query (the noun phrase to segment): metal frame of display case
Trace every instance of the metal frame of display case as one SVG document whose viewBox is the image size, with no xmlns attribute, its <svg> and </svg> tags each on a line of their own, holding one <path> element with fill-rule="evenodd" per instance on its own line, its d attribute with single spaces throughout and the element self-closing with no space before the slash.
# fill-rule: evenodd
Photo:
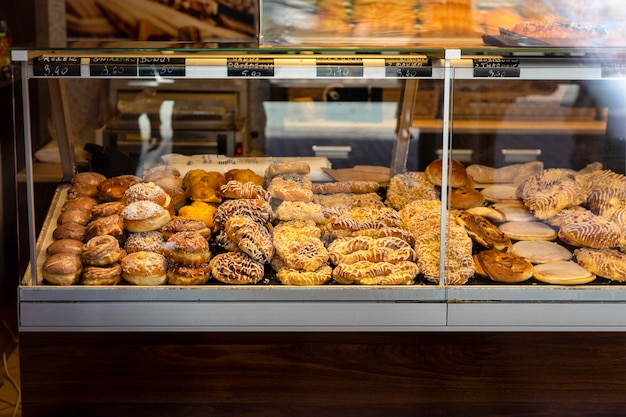
<svg viewBox="0 0 626 417">
<path fill-rule="evenodd" d="M 234 286 L 212 285 L 186 287 L 168 286 L 143 288 L 126 285 L 102 288 L 74 286 L 69 289 L 38 284 L 35 264 L 42 256 L 42 236 L 36 236 L 32 220 L 34 209 L 32 156 L 26 151 L 26 170 L 31 246 L 31 265 L 19 289 L 20 328 L 21 332 L 74 331 L 439 331 L 505 330 L 509 331 L 594 330 L 626 330 L 626 285 L 584 285 L 570 288 L 550 285 L 479 285 L 445 286 L 444 258 L 440 263 L 440 285 L 362 287 L 338 285 L 305 288 L 282 286 Z M 130 59 L 137 71 L 135 77 L 152 68 L 151 78 L 162 71 L 166 74 L 188 78 L 211 78 L 244 77 L 286 79 L 354 78 L 373 79 L 390 77 L 389 67 L 398 62 L 416 72 L 397 72 L 390 75 L 405 80 L 397 130 L 398 138 L 391 163 L 392 172 L 401 172 L 405 164 L 412 110 L 420 78 L 443 79 L 443 171 L 446 171 L 454 120 L 450 117 L 453 98 L 452 80 L 502 76 L 502 69 L 511 69 L 519 79 L 577 80 L 624 79 L 624 52 L 619 50 L 614 60 L 611 50 L 590 51 L 594 55 L 557 53 L 550 56 L 532 56 L 538 52 L 529 51 L 529 56 L 500 56 L 497 49 L 485 51 L 467 51 L 448 49 L 425 54 L 392 54 L 304 53 L 278 54 L 261 51 L 257 54 L 189 52 L 171 50 L 152 52 L 13 51 L 13 59 L 21 64 L 23 84 L 26 150 L 31 148 L 28 91 L 28 79 L 47 78 L 54 84 L 66 78 L 107 78 L 93 69 L 101 66 L 100 58 Z M 44 227 L 49 233 L 63 199 L 62 187 L 55 196 Z M 486 58 L 495 62 L 496 74 L 477 73 L 476 63 Z M 442 192 L 441 235 L 445 237 L 447 196 Z M 55 63 L 56 68 L 48 74 L 41 61 Z M 425 76 L 423 63 L 433 63 Z M 445 253 L 445 241 L 442 237 L 440 252 Z M 447 179 L 444 175 L 442 188 L 447 189 Z M 64 167 L 65 178 L 72 168 Z M 64 116 L 59 115 L 54 119 L 60 123 Z"/>
</svg>

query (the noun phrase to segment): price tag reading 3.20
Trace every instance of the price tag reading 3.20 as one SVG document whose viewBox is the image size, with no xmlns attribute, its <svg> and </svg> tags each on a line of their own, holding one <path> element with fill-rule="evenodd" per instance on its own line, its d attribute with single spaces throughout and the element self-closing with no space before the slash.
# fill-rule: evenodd
<svg viewBox="0 0 626 417">
<path fill-rule="evenodd" d="M 520 77 L 519 59 L 513 58 L 479 58 L 473 60 L 474 72 L 474 77 L 500 78 L 509 77 Z"/>
<path fill-rule="evenodd" d="M 316 73 L 317 77 L 363 77 L 363 60 L 360 58 L 334 58 L 316 58 Z"/>
</svg>

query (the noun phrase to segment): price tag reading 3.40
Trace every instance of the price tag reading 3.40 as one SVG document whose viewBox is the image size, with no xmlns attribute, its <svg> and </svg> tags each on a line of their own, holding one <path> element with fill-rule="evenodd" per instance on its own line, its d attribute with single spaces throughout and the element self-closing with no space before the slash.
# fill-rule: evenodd
<svg viewBox="0 0 626 417">
<path fill-rule="evenodd" d="M 385 77 L 407 78 L 422 77 L 432 77 L 432 65 L 430 59 L 425 57 L 421 58 L 407 58 L 385 58 Z"/>
<path fill-rule="evenodd" d="M 474 72 L 474 77 L 500 78 L 507 77 L 520 77 L 519 59 L 515 58 L 479 58 L 473 60 Z"/>
<path fill-rule="evenodd" d="M 316 75 L 319 77 L 363 77 L 363 60 L 360 58 L 316 58 Z"/>
<path fill-rule="evenodd" d="M 39 56 L 33 62 L 33 75 L 37 77 L 79 77 L 81 74 L 81 59 L 78 57 L 65 57 L 43 56 Z"/>
</svg>

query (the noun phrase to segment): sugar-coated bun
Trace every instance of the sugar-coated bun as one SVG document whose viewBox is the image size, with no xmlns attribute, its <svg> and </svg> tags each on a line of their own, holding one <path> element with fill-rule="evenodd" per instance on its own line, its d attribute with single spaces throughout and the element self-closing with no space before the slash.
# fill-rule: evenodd
<svg viewBox="0 0 626 417">
<path fill-rule="evenodd" d="M 165 254 L 168 260 L 173 263 L 177 263 L 187 265 L 198 265 L 209 261 L 211 256 L 207 239 L 203 237 L 200 233 L 192 231 L 186 231 L 172 234 L 165 244 Z"/>
<path fill-rule="evenodd" d="M 463 187 L 468 181 L 468 176 L 465 167 L 458 161 L 454 159 L 449 159 L 448 168 L 449 173 L 448 182 L 448 186 L 455 188 Z M 426 168 L 424 172 L 428 180 L 435 185 L 440 186 L 442 185 L 442 179 L 444 174 L 443 169 L 443 161 L 440 157 L 439 159 L 432 161 Z"/>
<path fill-rule="evenodd" d="M 146 286 L 161 285 L 166 283 L 167 279 L 167 259 L 162 255 L 156 252 L 140 251 L 129 254 L 123 258 L 120 264 L 122 269 L 121 273 L 123 278 L 130 283 L 137 285 Z"/>
<path fill-rule="evenodd" d="M 78 282 L 82 271 L 82 262 L 80 256 L 69 253 L 57 253 L 46 258 L 42 267 L 42 275 L 45 281 L 55 285 L 68 286 Z"/>
<path fill-rule="evenodd" d="M 154 230 L 156 231 L 152 231 L 133 233 L 129 234 L 124 244 L 124 248 L 128 254 L 129 253 L 143 251 L 147 251 L 160 253 L 164 253 L 164 238 L 162 232 Z"/>
<path fill-rule="evenodd" d="M 168 194 L 159 186 L 152 182 L 141 182 L 132 185 L 126 189 L 122 197 L 122 202 L 127 205 L 134 202 L 144 200 L 151 201 L 165 207 L 168 202 Z"/>
<path fill-rule="evenodd" d="M 154 230 L 158 230 L 170 220 L 171 216 L 169 211 L 157 203 L 142 200 L 131 203 L 122 210 L 121 215 L 123 219 L 125 229 L 130 232 L 142 232 Z"/>
</svg>

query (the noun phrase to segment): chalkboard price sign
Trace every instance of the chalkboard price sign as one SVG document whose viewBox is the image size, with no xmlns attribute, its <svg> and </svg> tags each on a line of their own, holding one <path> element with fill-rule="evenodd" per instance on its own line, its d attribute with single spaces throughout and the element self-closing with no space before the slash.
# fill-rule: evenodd
<svg viewBox="0 0 626 417">
<path fill-rule="evenodd" d="M 37 77 L 77 77 L 81 75 L 81 59 L 78 57 L 60 57 L 42 56 L 36 58 L 33 63 L 33 75 Z"/>
<path fill-rule="evenodd" d="M 360 58 L 318 58 L 316 61 L 316 75 L 319 77 L 363 77 L 363 60 Z"/>
<path fill-rule="evenodd" d="M 139 60 L 136 58 L 122 57 L 100 57 L 96 58 L 91 58 L 89 65 L 90 76 L 95 77 L 128 77 L 137 76 L 138 72 L 137 64 Z"/>
<path fill-rule="evenodd" d="M 186 63 L 185 58 L 158 57 L 154 58 L 139 58 L 138 60 L 139 76 L 150 76 L 173 77 L 184 77 L 186 74 Z"/>
<path fill-rule="evenodd" d="M 494 78 L 515 77 L 520 77 L 519 59 L 515 58 L 479 58 L 473 60 L 474 72 L 474 77 Z"/>
<path fill-rule="evenodd" d="M 227 58 L 227 75 L 233 77 L 273 77 L 275 69 L 274 64 L 274 58 L 269 58 L 240 57 L 242 58 Z"/>
<path fill-rule="evenodd" d="M 432 77 L 432 65 L 430 59 L 425 57 L 421 58 L 415 57 L 417 58 L 385 58 L 385 77 L 405 78 L 424 77 Z"/>
</svg>

